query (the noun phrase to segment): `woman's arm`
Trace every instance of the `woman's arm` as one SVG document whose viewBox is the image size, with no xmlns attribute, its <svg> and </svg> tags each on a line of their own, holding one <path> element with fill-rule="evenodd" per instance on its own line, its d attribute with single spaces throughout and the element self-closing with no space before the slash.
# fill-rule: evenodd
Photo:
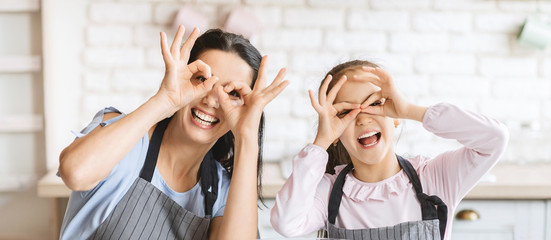
<svg viewBox="0 0 551 240">
<path fill-rule="evenodd" d="M 233 82 L 224 87 L 218 86 L 219 103 L 232 132 L 235 137 L 235 150 L 233 172 L 223 217 L 211 228 L 210 237 L 214 239 L 256 239 L 258 227 L 257 194 L 257 161 L 259 150 L 258 141 L 258 134 L 260 121 L 264 107 L 278 95 L 290 83 L 283 80 L 286 70 L 282 68 L 271 84 L 266 87 L 265 72 L 267 57 L 263 57 L 261 61 L 257 80 L 253 89 L 243 82 Z M 236 90 L 244 101 L 241 105 L 231 102 L 228 93 Z"/>
<path fill-rule="evenodd" d="M 194 30 L 180 49 L 184 28 L 180 26 L 170 49 L 167 42 L 165 33 L 161 33 L 161 47 L 166 69 L 164 78 L 157 93 L 145 103 L 133 112 L 112 124 L 105 127 L 97 128 L 85 136 L 76 140 L 61 152 L 59 172 L 66 185 L 71 189 L 77 191 L 84 191 L 92 189 L 103 179 L 108 176 L 111 171 L 118 163 L 149 130 L 154 124 L 171 115 L 194 99 L 203 95 L 212 88 L 213 84 L 217 81 L 217 77 L 211 77 L 210 67 L 200 61 L 196 61 L 188 65 L 189 53 L 199 33 L 198 29 Z M 203 83 L 195 85 L 191 83 L 190 79 L 195 72 L 204 72 L 208 79 Z"/>
</svg>

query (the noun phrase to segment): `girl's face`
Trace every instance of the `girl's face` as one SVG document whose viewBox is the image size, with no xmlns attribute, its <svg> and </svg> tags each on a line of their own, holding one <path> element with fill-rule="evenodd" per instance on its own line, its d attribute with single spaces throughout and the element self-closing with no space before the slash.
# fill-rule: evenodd
<svg viewBox="0 0 551 240">
<path fill-rule="evenodd" d="M 370 165 L 379 163 L 389 154 L 393 154 L 393 138 L 394 128 L 393 119 L 387 117 L 368 114 L 368 113 L 361 112 L 350 124 L 339 138 L 354 162 L 359 161 Z M 346 70 L 347 80 L 336 95 L 335 103 L 345 102 L 361 104 L 365 102 L 373 106 L 381 103 L 381 89 L 373 84 L 363 80 L 354 80 L 353 75 L 360 76 L 360 79 L 377 78 L 374 74 L 364 72 L 358 69 Z M 337 115 L 340 117 L 349 111 L 344 111 Z"/>
<path fill-rule="evenodd" d="M 253 70 L 238 54 L 217 50 L 207 50 L 197 57 L 210 66 L 212 75 L 216 76 L 220 79 L 209 92 L 202 98 L 196 99 L 179 111 L 179 116 L 182 120 L 182 127 L 185 133 L 192 141 L 200 143 L 213 143 L 230 130 L 230 126 L 225 121 L 223 112 L 219 104 L 216 90 L 218 86 L 225 86 L 231 82 L 244 82 L 250 87 L 252 83 Z M 230 99 L 234 104 L 243 104 L 243 99 L 235 90 L 229 93 Z M 198 72 L 192 76 L 191 80 L 193 84 L 199 84 L 206 80 L 203 72 Z"/>
</svg>

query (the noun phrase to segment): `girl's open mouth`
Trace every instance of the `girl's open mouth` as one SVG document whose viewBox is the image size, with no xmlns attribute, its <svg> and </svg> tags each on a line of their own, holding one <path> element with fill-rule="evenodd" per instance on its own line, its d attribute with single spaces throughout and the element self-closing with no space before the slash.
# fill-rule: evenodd
<svg viewBox="0 0 551 240">
<path fill-rule="evenodd" d="M 381 137 L 381 134 L 382 133 L 373 131 L 373 132 L 364 133 L 364 134 L 360 136 L 357 140 L 359 144 L 363 146 L 364 148 L 368 148 L 376 145 L 379 141 Z"/>
<path fill-rule="evenodd" d="M 198 109 L 194 108 L 192 109 L 191 110 L 191 114 L 196 125 L 202 128 L 209 128 L 213 127 L 213 125 L 219 122 L 219 119 Z"/>
</svg>

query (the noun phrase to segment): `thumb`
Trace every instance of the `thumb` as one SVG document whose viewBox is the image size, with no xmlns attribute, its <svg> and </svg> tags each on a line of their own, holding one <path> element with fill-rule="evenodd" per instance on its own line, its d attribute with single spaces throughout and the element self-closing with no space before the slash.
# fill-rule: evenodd
<svg viewBox="0 0 551 240">
<path fill-rule="evenodd" d="M 221 108 L 224 112 L 228 111 L 232 106 L 231 102 L 228 95 L 224 90 L 222 86 L 218 86 L 216 90 L 217 90 L 218 98 L 219 103 Z"/>
</svg>

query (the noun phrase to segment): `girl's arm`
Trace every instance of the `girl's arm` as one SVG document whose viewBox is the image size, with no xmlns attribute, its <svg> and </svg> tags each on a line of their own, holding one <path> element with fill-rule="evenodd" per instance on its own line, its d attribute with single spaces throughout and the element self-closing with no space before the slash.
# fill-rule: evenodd
<svg viewBox="0 0 551 240">
<path fill-rule="evenodd" d="M 266 87 L 265 72 L 267 57 L 263 57 L 260 66 L 256 83 L 253 89 L 243 82 L 233 82 L 224 87 L 220 86 L 217 88 L 220 106 L 224 113 L 225 119 L 229 124 L 231 130 L 235 137 L 235 150 L 233 172 L 223 217 L 218 217 L 211 225 L 209 238 L 214 239 L 256 239 L 258 228 L 257 193 L 257 164 L 259 149 L 259 141 L 258 134 L 260 121 L 264 107 L 280 93 L 290 83 L 283 80 L 286 70 L 282 68 L 271 84 Z M 230 100 L 228 93 L 234 91 L 238 92 L 242 102 Z"/>
<path fill-rule="evenodd" d="M 161 32 L 161 47 L 166 69 L 164 78 L 158 93 L 133 112 L 112 124 L 94 130 L 85 136 L 76 140 L 61 152 L 59 172 L 66 185 L 74 191 L 85 191 L 91 189 L 109 175 L 111 171 L 142 137 L 159 121 L 171 115 L 194 99 L 201 96 L 211 89 L 217 78 L 211 77 L 210 68 L 201 61 L 196 61 L 188 65 L 189 52 L 200 32 L 196 28 L 180 49 L 179 47 L 185 30 L 180 26 L 171 47 L 169 50 L 165 34 Z M 203 83 L 195 85 L 191 83 L 190 78 L 196 72 L 204 72 L 209 79 Z M 116 114 L 108 114 L 104 120 L 116 116 Z"/>
<path fill-rule="evenodd" d="M 377 75 L 379 79 L 369 79 L 374 84 L 381 87 L 384 100 L 382 106 L 373 107 L 367 106 L 361 108 L 366 112 L 398 118 L 410 119 L 420 121 L 427 130 L 440 137 L 451 139 L 455 139 L 464 146 L 458 150 L 445 152 L 423 166 L 419 168 L 420 177 L 426 188 L 443 199 L 448 204 L 456 205 L 478 181 L 486 173 L 494 166 L 505 150 L 508 140 L 508 130 L 504 125 L 497 121 L 479 114 L 464 110 L 451 104 L 438 104 L 427 109 L 413 104 L 407 101 L 396 88 L 391 76 L 385 71 L 379 68 L 365 67 L 361 70 Z"/>
<path fill-rule="evenodd" d="M 496 163 L 505 151 L 508 140 L 508 130 L 503 124 L 491 118 L 465 110 L 451 104 L 446 104 L 442 103 L 433 106 L 428 109 L 423 120 L 423 126 L 429 131 L 440 137 L 451 139 L 455 139 L 464 146 L 463 147 L 453 151 L 442 153 L 426 164 L 424 168 L 419 170 L 421 176 L 427 179 L 431 182 L 435 192 L 442 193 L 441 197 L 451 204 L 456 205 Z"/>
<path fill-rule="evenodd" d="M 342 133 L 346 127 L 353 121 L 360 111 L 360 104 L 344 103 L 333 104 L 338 92 L 347 79 L 346 75 L 340 78 L 331 90 L 327 92 L 332 76 L 328 75 L 321 85 L 317 100 L 310 89 L 309 93 L 311 104 L 318 114 L 318 132 L 313 144 L 306 147 L 296 156 L 293 162 L 293 172 L 276 197 L 276 203 L 271 212 L 271 224 L 281 234 L 287 236 L 299 236 L 322 228 L 327 218 L 327 201 L 332 183 L 328 178 L 324 177 L 324 173 L 328 158 L 326 150 Z M 348 108 L 350 112 L 340 119 L 336 113 Z"/>
<path fill-rule="evenodd" d="M 320 229 L 324 227 L 327 217 L 327 204 L 332 183 L 329 177 L 323 175 L 324 173 L 328 157 L 326 150 L 314 144 L 309 144 L 298 153 L 293 160 L 293 171 L 277 195 L 275 204 L 271 211 L 271 223 L 274 229 L 281 234 L 287 237 L 295 237 L 307 234 Z"/>
</svg>

